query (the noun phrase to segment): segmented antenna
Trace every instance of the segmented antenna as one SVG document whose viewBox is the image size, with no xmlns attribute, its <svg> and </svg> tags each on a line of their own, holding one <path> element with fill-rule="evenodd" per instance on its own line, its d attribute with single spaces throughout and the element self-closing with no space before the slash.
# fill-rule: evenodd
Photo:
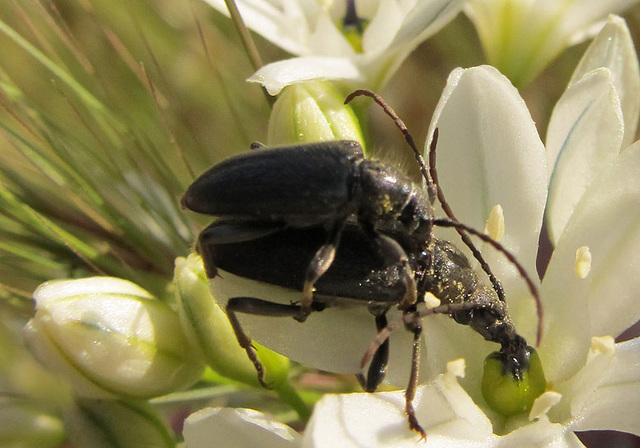
<svg viewBox="0 0 640 448">
<path fill-rule="evenodd" d="M 407 143 L 413 151 L 415 157 L 419 165 L 422 174 L 427 183 L 428 196 L 431 204 L 435 203 L 436 193 L 434 182 L 431 177 L 425 161 L 423 157 L 416 147 L 415 142 L 412 136 L 409 132 L 404 122 L 398 116 L 395 112 L 385 101 L 381 96 L 367 89 L 361 89 L 355 91 L 348 95 L 344 102 L 345 105 L 349 103 L 355 98 L 359 96 L 366 96 L 371 98 L 381 107 L 388 116 L 392 118 L 397 126 L 404 136 Z M 437 139 L 437 129 L 433 137 Z"/>
<path fill-rule="evenodd" d="M 381 96 L 367 89 L 362 89 L 352 92 L 345 100 L 343 104 L 347 104 L 357 97 L 364 96 L 372 98 L 395 123 L 404 136 L 407 143 L 413 152 L 422 174 L 427 184 L 427 189 L 430 202 L 434 204 L 436 196 L 449 220 L 435 219 L 431 224 L 442 227 L 454 227 L 464 243 L 471 251 L 473 255 L 489 278 L 493 288 L 501 301 L 506 301 L 502 285 L 492 272 L 490 267 L 469 237 L 468 233 L 478 237 L 483 241 L 491 245 L 505 256 L 516 268 L 526 283 L 530 292 L 535 299 L 538 318 L 538 325 L 536 339 L 536 347 L 540 344 L 542 333 L 543 310 L 541 300 L 537 288 L 524 268 L 510 252 L 502 245 L 488 236 L 474 229 L 459 222 L 448 203 L 438 181 L 436 166 L 436 149 L 439 132 L 437 127 L 434 131 L 429 150 L 429 162 L 428 166 L 414 141 L 405 124 Z"/>
</svg>

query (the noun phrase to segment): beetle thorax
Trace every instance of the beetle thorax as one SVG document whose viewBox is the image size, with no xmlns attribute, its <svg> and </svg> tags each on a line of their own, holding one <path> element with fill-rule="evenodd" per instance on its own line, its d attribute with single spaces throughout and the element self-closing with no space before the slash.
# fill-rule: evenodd
<svg viewBox="0 0 640 448">
<path fill-rule="evenodd" d="M 359 166 L 360 175 L 359 190 L 360 199 L 359 218 L 373 225 L 381 223 L 392 223 L 392 228 L 399 224 L 410 234 L 421 231 L 426 223 L 433 219 L 433 208 L 420 188 L 414 184 L 411 179 L 393 167 L 386 166 L 374 161 L 364 160 Z"/>
</svg>

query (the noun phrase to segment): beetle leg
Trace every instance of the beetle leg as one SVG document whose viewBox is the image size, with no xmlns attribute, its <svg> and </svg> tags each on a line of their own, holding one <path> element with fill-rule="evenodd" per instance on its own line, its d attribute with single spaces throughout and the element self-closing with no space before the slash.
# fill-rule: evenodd
<svg viewBox="0 0 640 448">
<path fill-rule="evenodd" d="M 418 383 L 419 376 L 420 354 L 420 346 L 422 330 L 421 320 L 418 314 L 412 311 L 411 314 L 416 317 L 409 322 L 405 322 L 405 327 L 413 333 L 413 341 L 412 364 L 409 382 L 405 394 L 405 411 L 408 418 L 410 429 L 420 433 L 421 439 L 426 440 L 426 433 L 418 421 L 413 404 Z"/>
<path fill-rule="evenodd" d="M 414 273 L 409 264 L 407 254 L 397 241 L 392 238 L 385 235 L 375 234 L 374 240 L 378 244 L 385 259 L 398 264 L 401 266 L 401 280 L 405 287 L 405 294 L 398 304 L 399 309 L 405 310 L 416 303 L 417 299 L 417 286 Z"/>
<path fill-rule="evenodd" d="M 375 392 L 385 376 L 388 362 L 389 352 L 389 341 L 387 340 L 382 344 L 380 345 L 373 356 L 371 363 L 368 370 L 366 378 L 362 373 L 357 373 L 356 376 L 362 388 L 368 392 Z M 378 332 L 384 329 L 387 325 L 386 312 L 375 316 L 376 325 Z"/>
<path fill-rule="evenodd" d="M 229 299 L 226 308 L 226 313 L 231 324 L 237 340 L 239 344 L 246 352 L 249 358 L 255 367 L 258 375 L 258 380 L 261 385 L 266 388 L 270 388 L 268 384 L 264 382 L 264 368 L 262 364 L 258 359 L 253 346 L 251 338 L 246 335 L 236 315 L 237 312 L 253 315 L 280 317 L 296 316 L 300 311 L 300 305 L 288 305 L 271 302 L 265 300 L 249 297 L 236 297 Z M 312 308 L 312 311 L 321 311 L 323 308 L 322 304 Z"/>
<path fill-rule="evenodd" d="M 302 299 L 300 306 L 300 310 L 293 318 L 300 322 L 304 322 L 312 310 L 311 308 L 313 301 L 314 284 L 330 267 L 335 259 L 336 249 L 338 245 L 344 224 L 342 222 L 332 227 L 328 240 L 315 254 L 306 271 Z"/>
</svg>

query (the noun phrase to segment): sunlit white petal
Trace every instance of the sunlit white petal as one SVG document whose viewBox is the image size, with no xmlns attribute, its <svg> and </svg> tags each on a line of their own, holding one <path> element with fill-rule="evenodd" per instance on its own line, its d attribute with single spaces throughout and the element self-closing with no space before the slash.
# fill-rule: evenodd
<svg viewBox="0 0 640 448">
<path fill-rule="evenodd" d="M 606 1 L 594 0 L 577 0 L 563 1 L 545 0 L 538 6 L 543 7 L 559 4 L 562 15 L 559 25 L 563 28 L 563 34 L 569 35 L 569 42 L 573 45 L 591 37 L 596 33 L 590 34 L 584 31 L 589 31 L 592 25 L 596 25 L 610 14 L 616 14 L 621 12 L 638 3 L 638 0 L 610 0 Z"/>
<path fill-rule="evenodd" d="M 268 0 L 245 0 L 236 2 L 240 13 L 247 27 L 291 53 L 297 55 L 304 55 L 309 53 L 306 43 L 311 31 L 306 20 L 303 7 L 313 5 L 300 4 L 295 0 L 272 1 Z M 228 10 L 224 0 L 204 0 L 221 13 L 228 15 Z M 322 10 L 316 7 L 314 13 L 318 15 L 323 14 Z M 295 26 L 290 25 L 295 22 Z"/>
<path fill-rule="evenodd" d="M 529 272 L 535 273 L 535 259 L 546 194 L 546 165 L 544 149 L 530 114 L 518 92 L 505 77 L 492 67 L 484 66 L 465 70 L 458 69 L 452 73 L 435 112 L 430 131 L 438 126 L 440 133 L 437 151 L 437 165 L 444 194 L 460 221 L 477 229 L 483 229 L 493 207 L 499 203 L 504 210 L 505 234 L 502 244 L 515 254 Z M 519 296 L 528 296 L 520 276 L 503 255 L 492 250 L 483 250 L 483 254 L 505 286 L 512 309 L 519 307 Z M 534 321 L 530 328 L 521 330 L 528 338 L 535 332 L 535 320 L 531 319 L 532 303 L 527 303 L 528 321 Z"/>
<path fill-rule="evenodd" d="M 636 52 L 626 23 L 622 18 L 615 16 L 610 16 L 607 23 L 587 50 L 573 74 L 570 83 L 572 85 L 579 81 L 589 72 L 601 67 L 608 68 L 612 76 L 612 82 L 620 99 L 624 121 L 624 130 L 623 147 L 627 146 L 634 140 L 637 127 L 638 118 L 640 114 L 640 72 Z"/>
<path fill-rule="evenodd" d="M 400 45 L 406 42 L 410 42 L 416 45 L 437 32 L 459 13 L 465 2 L 460 0 L 432 0 L 430 1 L 418 1 L 407 15 L 399 30 L 395 35 L 391 45 L 392 47 Z"/>
<path fill-rule="evenodd" d="M 208 448 L 214 446 L 218 448 L 292 448 L 301 446 L 301 436 L 291 428 L 287 426 L 270 416 L 251 409 L 211 408 L 206 408 L 191 415 L 186 419 L 183 434 L 188 448 Z"/>
<path fill-rule="evenodd" d="M 390 78 L 405 58 L 423 41 L 438 31 L 459 12 L 464 0 L 381 0 L 373 2 L 357 2 L 358 16 L 368 21 L 362 36 L 362 52 L 354 49 L 344 35 L 340 24 L 345 8 L 345 2 L 326 2 L 302 1 L 295 7 L 293 0 L 275 0 L 271 2 L 258 0 L 238 1 L 239 9 L 249 27 L 283 48 L 302 58 L 291 59 L 283 66 L 281 61 L 269 64 L 261 69 L 249 80 L 262 83 L 271 94 L 277 94 L 283 87 L 292 83 L 313 80 L 333 80 L 346 81 L 352 86 L 377 89 Z M 227 12 L 221 0 L 206 0 L 221 12 Z M 317 57 L 327 57 L 321 66 Z"/>
<path fill-rule="evenodd" d="M 266 317 L 239 313 L 238 318 L 246 334 L 259 343 L 306 366 L 338 373 L 354 373 L 359 371 L 362 358 L 377 334 L 374 316 L 364 307 L 340 308 L 332 307 L 313 314 L 302 324 L 289 317 Z M 223 309 L 230 297 L 240 297 L 249 289 L 258 297 L 265 300 L 289 305 L 300 300 L 301 292 L 238 277 L 230 273 L 221 271 L 221 276 L 210 282 L 212 293 Z M 393 384 L 403 388 L 408 382 L 411 363 L 412 334 L 401 328 L 390 336 L 390 355 L 386 380 Z M 387 315 L 390 323 L 400 317 L 400 311 L 391 309 Z M 441 358 L 438 372 L 442 372 L 443 362 Z"/>
<path fill-rule="evenodd" d="M 471 0 L 465 10 L 476 26 L 481 41 L 489 62 L 500 69 L 517 85 L 527 84 L 554 58 L 565 48 L 593 36 L 599 29 L 603 20 L 611 13 L 617 13 L 636 3 L 637 0 L 604 1 L 596 0 Z"/>
<path fill-rule="evenodd" d="M 640 398 L 640 337 L 616 345 L 615 355 L 600 355 L 599 363 L 589 362 L 581 374 L 583 377 L 589 373 L 596 379 L 586 387 L 582 387 L 572 400 L 572 410 L 575 420 L 571 426 L 572 430 L 601 430 L 606 429 L 622 431 L 640 435 L 640 420 L 637 413 L 638 405 Z"/>
<path fill-rule="evenodd" d="M 317 405 L 305 433 L 304 447 L 325 447 L 338 446 L 346 448 L 406 447 L 414 448 L 419 441 L 419 435 L 409 429 L 404 409 L 405 401 L 403 391 L 371 394 L 326 395 Z M 442 447 L 460 444 L 467 446 L 491 446 L 494 437 L 491 423 L 456 381 L 454 371 L 441 375 L 428 385 L 419 387 L 414 402 L 418 419 L 427 433 L 429 446 Z"/>
<path fill-rule="evenodd" d="M 251 76 L 247 81 L 261 83 L 271 95 L 276 95 L 286 86 L 294 83 L 315 80 L 325 80 L 332 79 L 336 80 L 363 81 L 365 77 L 351 60 L 344 58 L 322 57 L 303 57 L 280 61 L 264 66 Z"/>
<path fill-rule="evenodd" d="M 640 192 L 640 182 L 637 174 L 640 169 L 640 144 L 636 143 L 618 156 L 612 169 L 595 180 L 573 213 L 551 259 L 542 287 L 545 311 L 554 318 L 554 322 L 547 322 L 547 329 L 540 352 L 548 379 L 568 378 L 584 364 L 591 337 L 607 334 L 617 336 L 640 318 L 640 303 L 637 299 L 637 292 L 640 287 L 640 279 L 634 268 L 640 261 L 640 210 L 637 205 Z M 583 245 L 589 246 L 592 257 L 591 269 L 588 277 L 582 280 L 571 274 L 576 250 Z"/>
<path fill-rule="evenodd" d="M 589 73 L 568 88 L 559 101 L 554 110 L 549 127 L 547 142 L 547 151 L 549 166 L 554 166 L 550 181 L 547 214 L 549 233 L 553 244 L 558 241 L 576 205 L 582 197 L 585 191 L 598 174 L 608 169 L 619 152 L 624 132 L 624 124 L 618 95 L 610 71 L 604 67 Z"/>
</svg>

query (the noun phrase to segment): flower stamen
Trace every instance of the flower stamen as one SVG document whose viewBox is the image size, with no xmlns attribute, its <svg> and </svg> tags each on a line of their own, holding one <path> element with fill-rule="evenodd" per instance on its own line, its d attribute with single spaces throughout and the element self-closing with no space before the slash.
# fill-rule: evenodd
<svg viewBox="0 0 640 448">
<path fill-rule="evenodd" d="M 500 204 L 496 204 L 492 209 L 490 213 L 486 223 L 484 232 L 495 241 L 498 242 L 503 238 L 505 231 L 505 226 L 504 213 L 502 208 Z"/>
<path fill-rule="evenodd" d="M 587 246 L 583 246 L 577 249 L 576 254 L 574 269 L 576 276 L 581 279 L 585 279 L 588 275 L 590 271 L 592 258 L 589 247 Z"/>
</svg>

